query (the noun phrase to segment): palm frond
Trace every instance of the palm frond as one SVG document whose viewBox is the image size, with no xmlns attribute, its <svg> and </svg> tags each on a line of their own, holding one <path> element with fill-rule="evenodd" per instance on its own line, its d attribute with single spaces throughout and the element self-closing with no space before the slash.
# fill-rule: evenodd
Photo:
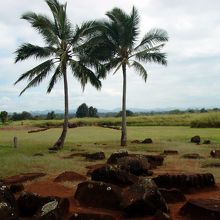
<svg viewBox="0 0 220 220">
<path fill-rule="evenodd" d="M 55 72 L 52 77 L 49 83 L 48 90 L 47 88 L 47 93 L 50 93 L 52 90 L 54 86 L 57 82 L 62 76 L 62 74 L 60 70 L 60 65 L 58 65 L 55 71 Z"/>
<path fill-rule="evenodd" d="M 164 65 L 167 65 L 166 54 L 167 53 L 155 52 L 151 52 L 153 53 L 145 52 L 147 53 L 138 54 L 135 56 L 137 60 L 147 62 L 153 62 Z"/>
<path fill-rule="evenodd" d="M 21 91 L 20 95 L 21 95 L 28 89 L 32 87 L 34 87 L 40 84 L 43 80 L 44 79 L 45 79 L 53 67 L 53 64 L 49 65 L 32 79 L 25 88 Z"/>
<path fill-rule="evenodd" d="M 133 50 L 137 50 L 144 46 L 145 48 L 149 48 L 154 46 L 155 44 L 159 43 L 163 43 L 167 41 L 168 41 L 168 35 L 166 31 L 162 29 L 153 29 L 151 30 L 144 36 L 139 45 Z"/>
<path fill-rule="evenodd" d="M 47 72 L 51 70 L 54 64 L 53 59 L 49 59 L 51 60 L 48 60 L 42 63 L 30 70 L 22 74 L 14 84 L 16 84 L 21 81 L 28 78 L 28 80 L 32 80 L 35 76 L 41 74 L 43 72 Z"/>
<path fill-rule="evenodd" d="M 38 14 L 32 12 L 28 12 L 24 14 L 23 14 L 21 18 L 27 20 L 32 26 L 34 28 L 42 35 L 47 44 L 52 45 L 59 45 L 60 42 L 58 38 L 58 31 L 56 26 L 53 21 L 50 20 L 47 16 Z"/>
<path fill-rule="evenodd" d="M 135 68 L 135 69 L 144 80 L 146 83 L 147 77 L 148 75 L 146 70 L 139 62 L 135 61 L 134 60 L 131 66 Z"/>
<path fill-rule="evenodd" d="M 26 59 L 31 57 L 40 58 L 44 58 L 48 57 L 53 54 L 56 53 L 56 48 L 50 47 L 42 47 L 35 45 L 33 45 L 29 43 L 26 43 L 22 45 L 15 51 L 16 56 L 15 61 L 16 64 L 18 61 L 22 61 Z"/>
<path fill-rule="evenodd" d="M 86 67 L 83 63 L 79 61 L 71 60 L 70 62 L 70 66 L 72 70 L 73 74 L 80 82 L 83 90 L 85 89 L 85 85 L 86 85 L 88 81 L 90 82 L 92 86 L 93 86 L 97 89 L 101 89 L 101 82 L 93 71 Z"/>
</svg>

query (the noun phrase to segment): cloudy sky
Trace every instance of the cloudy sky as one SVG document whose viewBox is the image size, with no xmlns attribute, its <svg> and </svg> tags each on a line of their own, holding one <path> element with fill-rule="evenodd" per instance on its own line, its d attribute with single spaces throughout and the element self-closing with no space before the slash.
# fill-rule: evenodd
<svg viewBox="0 0 220 220">
<path fill-rule="evenodd" d="M 128 72 L 128 81 L 127 104 L 128 108 L 137 108 L 152 109 L 157 108 L 220 107 L 220 0 L 214 0 L 113 0 L 67 0 L 68 6 L 68 15 L 73 24 L 79 24 L 86 20 L 104 18 L 105 12 L 115 7 L 119 7 L 128 12 L 130 12 L 133 5 L 138 9 L 141 19 L 141 36 L 152 28 L 163 28 L 168 32 L 170 39 L 164 50 L 168 56 L 168 67 L 158 65 L 146 64 L 149 77 L 146 84 L 131 68 Z M 50 16 L 50 13 L 44 0 L 37 0 L 33 1 L 27 0 L 9 0 L 5 1 L 1 0 L 0 15 L 0 110 L 6 110 L 10 112 L 28 110 L 42 110 L 63 109 L 63 88 L 62 81 L 57 84 L 51 94 L 46 94 L 46 90 L 48 81 L 46 81 L 36 88 L 31 89 L 19 97 L 19 93 L 25 85 L 25 82 L 14 86 L 13 84 L 20 75 L 36 64 L 36 60 L 29 60 L 14 65 L 14 52 L 21 43 L 28 42 L 35 44 L 43 45 L 43 42 L 37 32 L 31 28 L 29 24 L 24 20 L 19 19 L 22 13 L 29 11 L 44 13 Z M 101 109 L 113 109 L 121 106 L 122 79 L 121 71 L 114 75 L 110 74 L 107 79 L 103 82 L 103 87 L 101 91 L 97 91 L 88 85 L 83 93 L 78 82 L 69 73 L 69 83 L 70 109 L 74 109 L 83 102 Z"/>
</svg>

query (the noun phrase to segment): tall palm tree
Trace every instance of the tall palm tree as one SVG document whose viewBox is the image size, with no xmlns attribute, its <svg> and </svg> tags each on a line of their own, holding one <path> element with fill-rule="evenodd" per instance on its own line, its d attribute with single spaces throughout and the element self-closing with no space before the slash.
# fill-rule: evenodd
<svg viewBox="0 0 220 220">
<path fill-rule="evenodd" d="M 87 42 L 87 45 L 90 56 L 105 62 L 105 66 L 107 71 L 115 69 L 114 74 L 120 69 L 122 69 L 123 76 L 123 85 L 122 108 L 122 123 L 121 146 L 126 146 L 127 142 L 126 119 L 126 87 L 127 67 L 133 67 L 140 76 L 146 81 L 147 79 L 147 71 L 141 63 L 153 62 L 164 65 L 167 65 L 166 54 L 161 52 L 165 42 L 168 41 L 168 37 L 167 32 L 161 29 L 153 29 L 146 33 L 142 40 L 137 44 L 137 40 L 140 33 L 139 28 L 140 21 L 137 9 L 134 6 L 131 13 L 127 14 L 119 8 L 116 8 L 106 13 L 108 20 L 104 20 L 96 23 L 98 26 L 96 34 Z M 105 73 L 102 77 L 106 77 Z"/>
<path fill-rule="evenodd" d="M 64 89 L 64 99 L 65 107 L 63 129 L 61 135 L 52 148 L 55 149 L 59 149 L 63 147 L 68 127 L 68 89 L 67 70 L 69 67 L 75 78 L 80 81 L 83 89 L 88 81 L 99 90 L 101 87 L 101 83 L 96 74 L 91 69 L 95 70 L 99 66 L 93 65 L 86 60 L 85 55 L 81 60 L 80 55 L 80 48 L 84 41 L 85 36 L 91 32 L 93 28 L 93 22 L 89 22 L 83 23 L 80 27 L 76 25 L 74 29 L 67 17 L 66 10 L 67 4 L 62 4 L 55 0 L 46 0 L 47 5 L 48 5 L 53 16 L 51 19 L 44 15 L 29 12 L 22 15 L 22 19 L 28 20 L 32 27 L 36 29 L 43 38 L 46 45 L 44 47 L 27 43 L 20 46 L 16 51 L 16 57 L 15 62 L 21 61 L 33 57 L 37 59 L 44 59 L 43 62 L 32 69 L 22 74 L 15 83 L 16 84 L 21 81 L 26 79 L 28 82 L 27 86 L 21 91 L 20 95 L 31 87 L 35 87 L 39 84 L 52 73 L 47 91 L 49 94 L 56 83 L 61 79 L 63 79 Z"/>
</svg>

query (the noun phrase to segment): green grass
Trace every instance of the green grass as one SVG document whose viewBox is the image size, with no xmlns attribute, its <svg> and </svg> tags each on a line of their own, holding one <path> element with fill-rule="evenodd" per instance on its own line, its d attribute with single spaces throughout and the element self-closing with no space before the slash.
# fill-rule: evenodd
<svg viewBox="0 0 220 220">
<path fill-rule="evenodd" d="M 112 152 L 122 148 L 119 145 L 120 131 L 106 128 L 90 126 L 91 127 L 81 127 L 73 129 L 69 129 L 64 149 L 56 154 L 49 154 L 47 149 L 53 144 L 60 134 L 61 130 L 59 127 L 42 132 L 27 134 L 28 129 L 0 129 L 0 177 L 3 177 L 24 172 L 45 172 L 51 175 L 55 175 L 62 171 L 71 170 L 83 173 L 86 173 L 85 165 L 93 164 L 80 157 L 72 159 L 63 159 L 62 157 L 71 154 L 71 149 L 77 152 L 82 151 L 93 152 L 104 151 L 108 157 Z M 132 152 L 143 153 L 152 153 L 157 154 L 163 152 L 164 149 L 174 149 L 179 151 L 179 156 L 168 156 L 165 161 L 165 166 L 170 167 L 174 166 L 178 167 L 180 171 L 193 171 L 200 172 L 209 171 L 213 173 L 218 181 L 220 181 L 220 173 L 218 168 L 201 168 L 203 164 L 210 163 L 217 160 L 209 158 L 209 153 L 212 148 L 220 149 L 220 129 L 197 129 L 181 126 L 171 126 L 167 127 L 163 126 L 130 126 L 128 129 L 128 145 L 127 149 Z M 195 145 L 188 142 L 193 135 L 199 135 L 204 139 L 209 139 L 214 143 L 210 145 Z M 181 155 L 185 153 L 199 153 L 206 158 L 194 162 L 194 169 L 191 164 L 191 160 L 182 159 Z M 130 141 L 136 139 L 141 140 L 150 136 L 155 143 L 149 145 L 135 144 L 131 144 Z M 13 137 L 18 136 L 19 145 L 17 149 L 13 149 Z M 33 153 L 43 153 L 44 157 L 33 157 Z M 99 161 L 94 163 L 101 163 Z"/>
</svg>

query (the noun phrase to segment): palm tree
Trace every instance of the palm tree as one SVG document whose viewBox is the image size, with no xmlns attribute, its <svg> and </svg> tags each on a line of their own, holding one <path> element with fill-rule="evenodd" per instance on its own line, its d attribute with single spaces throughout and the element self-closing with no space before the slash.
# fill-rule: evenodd
<svg viewBox="0 0 220 220">
<path fill-rule="evenodd" d="M 107 71 L 115 69 L 114 74 L 120 69 L 122 69 L 123 76 L 123 85 L 122 108 L 122 123 L 121 146 L 126 146 L 127 142 L 126 119 L 126 87 L 127 67 L 133 67 L 136 71 L 144 80 L 146 83 L 147 77 L 147 71 L 141 63 L 153 62 L 164 65 L 167 65 L 166 54 L 161 52 L 165 42 L 168 41 L 168 37 L 167 32 L 161 29 L 153 29 L 149 31 L 137 45 L 136 44 L 139 34 L 139 25 L 140 21 L 137 9 L 134 6 L 130 15 L 125 13 L 120 8 L 116 8 L 106 13 L 108 20 L 97 22 L 98 27 L 96 33 L 87 43 L 88 50 L 90 54 L 90 57 L 95 57 L 101 61 L 105 61 L 105 66 Z M 103 74 L 102 77 L 107 76 Z"/>
<path fill-rule="evenodd" d="M 91 32 L 93 28 L 93 22 L 85 22 L 80 27 L 76 25 L 74 29 L 67 17 L 66 10 L 67 4 L 62 4 L 55 0 L 45 0 L 52 13 L 53 17 L 51 19 L 44 15 L 38 14 L 31 12 L 23 14 L 21 18 L 28 21 L 32 27 L 36 29 L 43 38 L 46 45 L 44 47 L 27 43 L 21 45 L 16 51 L 16 57 L 15 62 L 22 61 L 32 57 L 45 60 L 43 62 L 32 69 L 22 74 L 15 83 L 16 84 L 21 81 L 27 79 L 28 83 L 26 87 L 21 91 L 20 95 L 31 87 L 35 87 L 39 84 L 52 73 L 47 91 L 49 94 L 56 83 L 61 79 L 63 79 L 64 89 L 64 99 L 65 107 L 63 129 L 61 135 L 51 149 L 60 149 L 63 147 L 68 127 L 68 90 L 67 69 L 70 68 L 73 75 L 81 84 L 83 89 L 88 81 L 99 90 L 101 87 L 101 83 L 96 74 L 91 69 L 99 68 L 86 61 L 85 55 L 81 60 L 80 55 L 80 48 L 84 41 L 85 36 Z"/>
</svg>

